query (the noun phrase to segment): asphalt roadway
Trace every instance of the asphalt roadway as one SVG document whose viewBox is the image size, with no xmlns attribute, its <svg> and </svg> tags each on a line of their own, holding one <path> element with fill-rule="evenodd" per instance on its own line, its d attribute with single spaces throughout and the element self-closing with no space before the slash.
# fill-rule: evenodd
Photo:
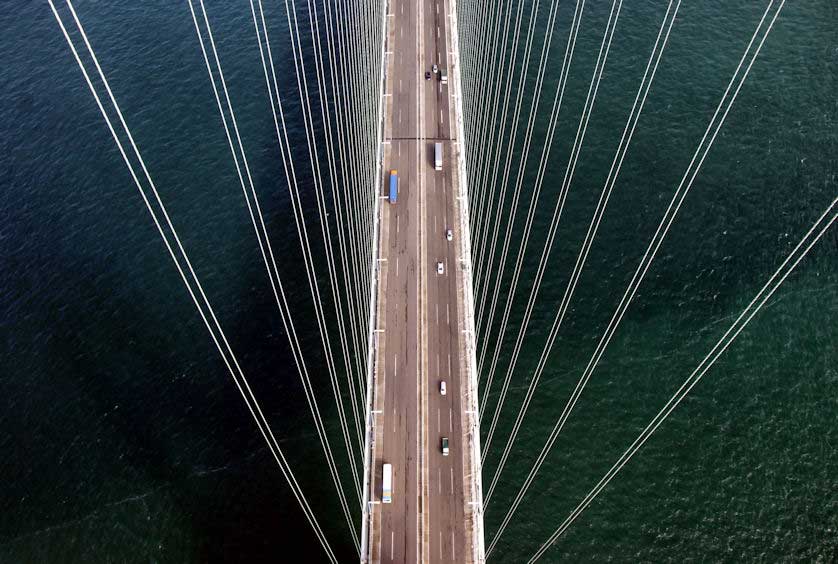
<svg viewBox="0 0 838 564">
<path fill-rule="evenodd" d="M 399 171 L 398 203 L 381 202 L 389 208 L 381 258 L 387 261 L 386 282 L 382 303 L 386 334 L 383 347 L 383 393 L 377 407 L 381 412 L 377 422 L 384 430 L 375 464 L 393 464 L 393 503 L 382 505 L 373 551 L 382 562 L 412 563 L 465 561 L 468 546 L 464 521 L 463 447 L 462 410 L 466 408 L 462 393 L 459 356 L 464 343 L 458 324 L 464 305 L 458 301 L 456 277 L 459 268 L 456 252 L 457 233 L 452 184 L 452 125 L 449 118 L 449 87 L 442 84 L 438 73 L 425 80 L 425 74 L 436 63 L 441 68 L 450 69 L 447 26 L 450 4 L 444 0 L 390 0 L 387 24 L 391 40 L 387 94 L 391 96 L 388 140 L 390 144 L 382 181 L 386 196 L 391 168 Z M 443 171 L 434 171 L 434 142 L 443 142 Z M 449 438 L 450 456 L 442 456 L 441 438 Z M 380 468 L 376 468 L 375 499 L 380 499 Z M 446 241 L 446 229 L 453 229 L 455 241 Z M 447 395 L 440 394 L 440 381 L 446 381 Z M 444 274 L 437 274 L 437 262 L 443 263 Z"/>
</svg>

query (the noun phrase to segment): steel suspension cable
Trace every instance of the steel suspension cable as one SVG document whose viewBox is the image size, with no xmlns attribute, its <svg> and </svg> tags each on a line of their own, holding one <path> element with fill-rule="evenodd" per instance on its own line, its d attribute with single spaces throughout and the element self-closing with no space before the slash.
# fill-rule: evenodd
<svg viewBox="0 0 838 564">
<path fill-rule="evenodd" d="M 643 75 L 607 177 L 572 273 L 563 295 L 542 354 L 545 358 L 551 351 L 585 264 L 614 186 L 643 108 L 665 48 L 680 5 L 679 0 L 673 11 L 673 0 L 670 0 Z M 512 372 L 507 371 L 500 399 L 496 406 L 487 440 L 486 450 L 496 427 L 510 381 Z M 530 317 L 528 315 L 521 326 L 512 358 L 517 358 Z M 535 377 L 531 380 L 525 398 L 531 398 L 541 372 L 537 372 Z M 527 406 L 530 402 L 525 400 Z"/>
<path fill-rule="evenodd" d="M 306 144 L 314 182 L 317 207 L 321 234 L 324 244 L 331 291 L 335 300 L 337 287 L 329 224 L 325 217 L 327 212 L 325 206 L 322 179 L 312 113 L 305 74 L 300 68 L 304 63 L 294 0 L 284 2 L 292 50 L 298 94 L 301 102 L 304 127 L 306 131 Z M 356 461 L 352 455 L 353 449 L 345 414 L 335 367 L 330 338 L 326 329 L 327 323 L 319 292 L 319 287 L 315 278 L 313 285 L 315 292 L 315 302 L 318 325 L 326 354 L 325 359 L 341 425 L 344 443 L 347 450 L 359 504 L 361 503 L 361 494 Z M 361 438 L 360 421 L 355 420 L 356 430 Z M 363 456 L 363 443 L 356 449 L 359 456 Z M 265 29 L 266 43 L 269 45 L 266 27 Z"/>
<path fill-rule="evenodd" d="M 767 27 L 744 72 L 740 75 L 740 71 L 775 1 L 771 0 L 768 5 L 748 45 L 733 74 L 684 175 L 630 283 L 597 346 L 563 411 L 556 423 L 546 443 L 504 519 L 505 524 L 514 513 L 559 434 L 611 339 L 662 243 L 706 157 L 759 53 L 785 1 L 781 2 L 773 17 Z M 739 82 L 728 100 L 728 94 L 738 76 Z M 495 534 L 494 544 L 505 526 Z M 715 121 L 721 111 L 722 117 Z M 709 141 L 705 144 L 709 134 Z"/>
<path fill-rule="evenodd" d="M 319 411 L 313 396 L 307 370 L 302 353 L 298 346 L 294 324 L 288 305 L 272 248 L 242 142 L 221 66 L 203 3 L 201 7 L 219 76 L 242 161 L 240 165 L 213 75 L 210 63 L 191 0 L 190 9 L 217 105 L 236 170 L 266 270 L 278 309 L 283 319 L 283 323 L 291 329 L 288 335 L 289 343 L 299 359 L 298 371 L 303 384 L 309 406 L 336 490 L 350 529 L 354 532 L 351 517 L 332 452 Z M 250 196 L 241 171 L 242 164 L 248 180 Z M 257 226 L 256 215 L 260 219 Z"/>
<path fill-rule="evenodd" d="M 608 471 L 531 558 L 530 563 L 537 561 L 551 546 L 590 505 L 593 501 L 641 448 L 701 380 L 752 320 L 827 231 L 833 227 L 838 216 L 835 210 L 838 201 L 834 199 L 832 203 L 776 271 L 729 328 L 674 394 Z"/>
<path fill-rule="evenodd" d="M 513 193 L 511 205 L 503 209 L 508 209 L 509 216 L 507 220 L 500 257 L 500 261 L 486 319 L 485 334 L 481 341 L 478 337 L 477 368 L 478 374 L 483 374 L 483 364 L 491 335 L 492 323 L 505 268 L 512 230 L 515 223 L 522 184 L 521 180 L 522 168 L 520 166 Z M 533 13 L 538 10 L 539 1 L 533 3 L 534 11 L 531 15 L 524 58 L 525 66 L 519 80 L 515 109 L 513 113 L 511 134 L 508 149 L 509 158 L 505 159 L 501 183 L 502 189 L 500 201 L 505 202 L 505 194 L 512 168 L 512 158 L 519 128 L 518 125 L 520 118 L 534 35 Z M 540 95 L 540 88 L 544 73 L 546 62 L 545 53 L 551 43 L 553 28 L 559 0 L 551 0 L 548 16 L 547 31 L 545 35 L 540 56 L 535 88 L 525 131 L 525 139 L 522 149 L 521 160 L 526 159 L 535 119 L 535 112 Z M 500 215 L 494 224 L 489 253 L 489 269 L 487 275 L 487 285 L 490 283 L 500 224 Z M 480 325 L 484 319 L 483 308 L 487 302 L 488 291 L 485 287 L 480 297 L 480 304 L 477 315 L 477 334 L 480 334 Z M 503 338 L 500 332 L 498 339 Z"/>
<path fill-rule="evenodd" d="M 509 133 L 509 138 L 506 145 L 509 158 L 504 159 L 504 171 L 500 185 L 500 192 L 494 220 L 489 220 L 492 225 L 490 239 L 480 248 L 488 248 L 488 254 L 484 257 L 483 264 L 486 268 L 485 283 L 481 292 L 474 297 L 478 300 L 476 316 L 476 340 L 479 340 L 487 293 L 486 288 L 491 282 L 497 242 L 498 229 L 503 217 L 511 159 L 517 137 L 517 126 L 523 101 L 523 96 L 530 63 L 535 18 L 540 2 L 536 0 L 532 3 L 530 14 L 521 71 L 519 78 L 515 107 Z M 498 180 L 497 176 L 503 142 L 503 131 L 501 131 L 494 155 L 495 170 L 490 181 L 490 191 L 494 193 Z M 522 1 L 520 5 L 513 43 L 510 66 L 515 67 L 518 45 L 520 38 Z M 511 79 L 507 83 L 500 125 L 505 130 L 511 92 Z M 481 372 L 484 346 L 478 353 L 478 374 Z M 483 339 L 484 344 L 490 337 L 489 327 Z M 481 266 L 479 262 L 478 267 L 478 279 Z M 507 225 L 513 217 L 507 218 Z"/>
<path fill-rule="evenodd" d="M 273 434 L 227 340 L 173 225 L 114 96 L 70 0 L 66 1 L 79 32 L 83 39 L 109 97 L 112 106 L 128 139 L 178 249 L 177 255 L 153 207 L 134 167 L 131 162 L 81 58 L 52 0 L 47 0 L 58 24 L 78 65 L 111 134 L 148 211 L 187 290 L 248 409 L 294 495 L 330 561 L 336 563 L 336 558 Z M 191 285 L 179 260 L 183 260 L 190 274 Z M 196 287 L 201 296 L 200 302 L 192 284 Z M 211 324 L 207 314 L 213 319 Z"/>
<path fill-rule="evenodd" d="M 542 90 L 553 32 L 557 18 L 558 0 L 551 5 L 551 13 L 548 22 L 548 34 L 543 45 L 533 100 L 526 129 L 526 134 L 519 166 L 512 209 L 513 221 L 523 183 L 524 174 L 530 151 L 530 146 L 534 130 L 534 125 Z M 535 212 L 535 207 L 540 189 L 540 184 L 532 194 L 525 223 L 524 235 L 521 239 L 511 282 L 508 292 L 503 315 L 487 378 L 487 391 L 491 388 L 503 339 L 505 335 L 511 309 Z M 579 0 L 577 0 L 559 80 L 557 93 L 564 88 L 568 74 L 565 69 L 569 70 L 569 61 L 568 54 L 571 48 L 571 40 L 575 41 L 575 29 L 577 32 L 581 14 Z M 491 425 L 482 449 L 482 461 L 485 461 L 509 385 L 511 375 L 507 374 L 494 413 Z M 511 238 L 512 222 L 510 222 L 504 237 L 504 244 L 501 254 L 502 258 L 501 271 L 505 266 L 505 262 Z M 495 288 L 489 320 L 490 325 L 494 314 L 494 305 L 498 298 L 499 283 Z M 484 343 L 484 353 L 488 348 L 488 344 Z M 551 114 L 557 116 L 556 107 Z"/>
</svg>

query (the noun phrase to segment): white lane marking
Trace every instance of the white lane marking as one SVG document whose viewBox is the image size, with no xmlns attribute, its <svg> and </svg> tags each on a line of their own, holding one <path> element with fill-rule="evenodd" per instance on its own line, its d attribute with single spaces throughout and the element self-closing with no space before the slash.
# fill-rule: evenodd
<svg viewBox="0 0 838 564">
<path fill-rule="evenodd" d="M 390 559 L 393 560 L 394 556 L 394 531 L 391 531 L 391 542 Z"/>
<path fill-rule="evenodd" d="M 450 470 L 450 476 L 451 494 L 455 493 L 454 492 L 454 479 L 453 466 Z"/>
<path fill-rule="evenodd" d="M 434 216 L 434 231 L 435 233 L 438 229 L 437 216 Z"/>
<path fill-rule="evenodd" d="M 424 254 L 428 250 L 423 246 L 427 218 L 423 191 L 425 178 L 421 171 L 420 147 L 418 143 L 415 150 L 416 164 L 416 176 L 419 180 L 418 201 L 419 215 L 417 245 L 417 256 L 420 261 L 420 273 L 416 278 L 419 325 L 418 343 L 420 351 L 416 358 L 417 362 L 416 378 L 419 397 L 417 404 L 419 414 L 416 433 L 418 440 L 416 447 L 416 459 L 419 465 L 416 477 L 416 488 L 422 505 L 426 504 L 424 485 L 427 485 L 429 468 L 427 458 L 423 455 L 424 449 L 428 400 L 424 387 L 426 375 L 426 364 L 428 360 L 426 326 L 421 312 L 427 307 L 427 289 L 424 278 L 427 274 Z M 416 543 L 416 562 L 422 562 L 430 557 L 426 552 L 429 548 L 425 541 L 427 512 L 424 514 L 416 513 L 416 538 L 422 540 Z M 424 10 L 420 9 L 416 19 L 415 38 L 417 76 L 421 71 L 421 55 L 424 47 L 423 40 Z M 424 98 L 421 93 L 419 80 L 415 81 L 417 137 L 424 140 Z"/>
<path fill-rule="evenodd" d="M 437 426 L 438 433 L 441 429 L 441 422 L 440 424 L 441 418 L 441 409 L 438 409 Z"/>
<path fill-rule="evenodd" d="M 402 88 L 402 81 L 403 80 L 399 79 L 399 87 L 398 92 L 400 95 Z"/>
<path fill-rule="evenodd" d="M 393 432 L 395 435 L 396 431 L 396 411 L 394 406 L 393 411 Z"/>
<path fill-rule="evenodd" d="M 449 378 L 451 375 L 451 356 L 449 352 L 448 357 L 448 372 Z"/>
<path fill-rule="evenodd" d="M 403 28 L 400 28 L 400 37 L 403 37 Z"/>
<path fill-rule="evenodd" d="M 442 548 L 442 531 L 440 531 L 439 534 L 439 550 L 440 555 L 439 557 L 441 561 L 443 557 L 442 554 L 443 549 Z"/>
<path fill-rule="evenodd" d="M 448 325 L 450 325 L 450 304 L 447 303 L 446 306 L 446 320 Z M 449 355 L 449 365 L 450 363 L 450 353 Z"/>
<path fill-rule="evenodd" d="M 439 303 L 435 304 L 436 322 L 438 326 L 439 323 L 439 308 L 438 304 Z"/>
<path fill-rule="evenodd" d="M 451 536 L 451 541 L 452 557 L 452 561 L 456 561 L 455 550 L 455 541 L 454 532 L 452 529 Z"/>
<path fill-rule="evenodd" d="M 399 264 L 399 257 L 397 254 L 396 261 L 396 270 L 398 274 Z"/>
<path fill-rule="evenodd" d="M 400 108 L 399 113 L 399 117 L 398 121 L 400 125 L 402 121 L 402 113 Z"/>
<path fill-rule="evenodd" d="M 437 38 L 441 37 L 440 36 L 440 31 L 438 25 L 436 29 L 437 33 Z"/>
<path fill-rule="evenodd" d="M 440 113 L 439 111 L 440 117 L 440 125 L 444 124 L 443 123 L 443 112 L 440 108 Z"/>
<path fill-rule="evenodd" d="M 439 468 L 438 471 L 438 491 L 441 496 L 441 468 Z"/>
<path fill-rule="evenodd" d="M 383 534 L 380 534 L 378 540 L 378 548 L 380 555 L 382 552 L 382 544 Z"/>
<path fill-rule="evenodd" d="M 400 217 L 401 216 L 397 215 L 397 229 L 396 233 L 399 234 L 400 230 Z"/>
<path fill-rule="evenodd" d="M 449 407 L 449 433 L 453 434 L 453 409 Z"/>
</svg>

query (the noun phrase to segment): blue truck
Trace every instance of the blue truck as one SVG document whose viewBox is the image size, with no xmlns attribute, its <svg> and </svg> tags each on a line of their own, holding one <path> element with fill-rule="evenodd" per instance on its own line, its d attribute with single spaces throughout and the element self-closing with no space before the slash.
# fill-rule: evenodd
<svg viewBox="0 0 838 564">
<path fill-rule="evenodd" d="M 398 182 L 398 173 L 395 169 L 390 171 L 389 199 L 390 204 L 395 204 L 397 200 Z"/>
</svg>

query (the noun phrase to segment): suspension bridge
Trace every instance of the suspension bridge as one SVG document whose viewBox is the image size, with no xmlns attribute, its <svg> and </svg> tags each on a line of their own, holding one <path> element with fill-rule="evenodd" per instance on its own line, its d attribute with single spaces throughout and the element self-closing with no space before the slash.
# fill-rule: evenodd
<svg viewBox="0 0 838 564">
<path fill-rule="evenodd" d="M 644 281 L 770 35 L 781 23 L 786 0 L 764 1 L 700 138 L 598 341 L 565 402 L 553 408 L 555 422 L 520 484 L 509 477 L 514 451 L 565 322 L 671 37 L 677 33 L 682 0 L 662 2 L 650 49 L 642 54 L 643 72 L 631 86 L 634 102 L 615 130 L 618 141 L 565 286 L 556 302 L 541 300 L 550 262 L 624 8 L 624 0 L 611 0 L 596 32 L 595 54 L 578 116 L 563 111 L 580 32 L 588 24 L 586 0 L 572 0 L 566 36 L 558 34 L 559 0 L 501 0 L 487 5 L 475 0 L 290 0 L 267 12 L 262 0 L 248 0 L 249 26 L 262 72 L 279 165 L 290 204 L 311 312 L 294 311 L 289 302 L 287 280 L 262 206 L 259 182 L 254 178 L 213 29 L 213 9 L 202 0 L 185 0 L 195 38 L 269 284 L 302 388 L 338 510 L 360 562 L 486 562 L 537 483 L 544 465 Z M 231 379 L 328 561 L 342 558 L 324 528 L 255 395 L 155 183 L 153 163 L 147 163 L 109 80 L 72 0 L 46 2 L 171 260 Z M 799 234 L 747 305 L 723 320 L 716 342 L 610 468 L 533 549 L 530 563 L 542 558 L 638 452 L 744 330 L 838 218 L 834 184 L 826 189 L 829 202 Z M 546 316 L 549 328 L 532 373 L 522 378 L 519 366 L 535 316 Z M 491 534 L 484 535 L 484 514 L 504 480 L 516 491 Z M 564 163 L 550 158 L 560 120 L 575 123 Z M 296 328 L 302 315 L 315 320 L 318 363 Z M 533 246 L 538 210 L 549 209 L 543 246 Z M 332 433 L 323 417 L 327 402 L 334 407 L 339 433 Z M 521 405 L 510 407 L 506 401 L 516 384 L 524 390 Z M 558 186 L 544 187 L 551 167 L 560 171 Z M 290 121 L 304 128 L 304 145 L 294 140 Z M 491 473 L 483 470 L 488 452 L 500 453 Z M 501 437 L 503 419 L 513 409 L 511 430 Z M 513 316 L 515 300 L 524 300 L 523 316 Z M 537 260 L 533 273 L 525 273 L 525 257 Z M 325 383 L 332 397 L 317 393 L 317 383 Z M 502 343 L 512 345 L 508 361 L 503 358 Z M 314 214 L 302 203 L 313 195 Z"/>
</svg>

